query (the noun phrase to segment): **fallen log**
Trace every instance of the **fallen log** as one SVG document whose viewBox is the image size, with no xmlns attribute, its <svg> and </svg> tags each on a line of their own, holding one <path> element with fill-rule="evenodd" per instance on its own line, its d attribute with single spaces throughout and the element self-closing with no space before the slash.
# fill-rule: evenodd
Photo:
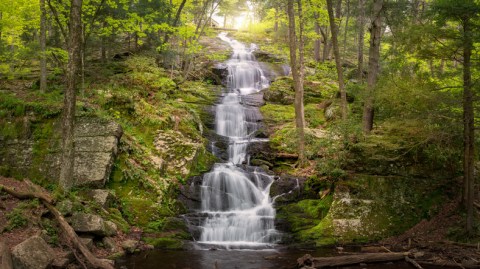
<svg viewBox="0 0 480 269">
<path fill-rule="evenodd" d="M 347 255 L 332 257 L 313 257 L 309 254 L 307 254 L 297 260 L 298 266 L 300 268 L 319 268 L 352 265 L 354 264 L 365 263 L 387 262 L 404 260 L 409 253 L 364 253 L 366 254 L 351 255 Z"/>
<path fill-rule="evenodd" d="M 53 215 L 57 221 L 66 238 L 74 247 L 80 251 L 90 266 L 90 268 L 107 269 L 114 269 L 113 265 L 111 260 L 104 259 L 100 259 L 93 255 L 90 251 L 79 239 L 75 231 L 74 230 L 63 217 L 59 211 L 54 207 L 52 203 L 54 200 L 50 196 L 40 189 L 40 187 L 29 181 L 25 180 L 26 184 L 30 186 L 34 190 L 30 192 L 24 192 L 18 191 L 0 184 L 0 191 L 4 191 L 9 194 L 17 198 L 22 199 L 39 199 L 47 208 Z"/>
<path fill-rule="evenodd" d="M 423 267 L 414 260 L 410 258 L 407 256 L 405 256 L 405 261 L 413 265 L 415 268 L 419 269 L 423 269 Z"/>
</svg>

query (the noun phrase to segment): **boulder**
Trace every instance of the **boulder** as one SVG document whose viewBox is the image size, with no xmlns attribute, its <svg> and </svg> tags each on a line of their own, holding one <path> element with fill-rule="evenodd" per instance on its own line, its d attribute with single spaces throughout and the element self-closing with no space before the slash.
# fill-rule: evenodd
<svg viewBox="0 0 480 269">
<path fill-rule="evenodd" d="M 116 243 L 114 239 L 110 237 L 104 237 L 102 240 L 105 250 L 106 249 L 110 252 L 115 252 L 117 251 L 117 247 Z"/>
<path fill-rule="evenodd" d="M 113 236 L 117 235 L 118 232 L 117 231 L 118 229 L 116 224 L 110 221 L 106 221 L 104 222 L 105 226 L 105 235 L 108 236 Z"/>
<path fill-rule="evenodd" d="M 140 243 L 136 240 L 129 239 L 124 241 L 123 241 L 121 245 L 124 250 L 128 253 L 134 253 L 137 248 L 139 244 Z"/>
<path fill-rule="evenodd" d="M 90 250 L 92 249 L 94 245 L 93 238 L 92 236 L 83 236 L 79 237 L 79 239 L 82 243 L 84 245 Z"/>
<path fill-rule="evenodd" d="M 105 222 L 104 222 L 103 218 L 97 215 L 84 213 L 77 213 L 72 216 L 70 220 L 72 228 L 77 232 L 95 234 L 93 235 L 105 236 L 106 234 Z"/>
<path fill-rule="evenodd" d="M 102 189 L 94 189 L 96 190 L 91 190 L 86 194 L 91 198 L 99 205 L 104 208 L 106 208 L 110 207 L 113 202 L 114 198 L 110 191 Z"/>
<path fill-rule="evenodd" d="M 67 251 L 67 252 L 59 254 L 57 254 L 57 256 L 54 260 L 51 265 L 52 268 L 57 269 L 57 268 L 60 269 L 67 268 L 67 266 L 75 261 L 75 257 L 72 251 Z"/>
<path fill-rule="evenodd" d="M 41 269 L 48 268 L 52 262 L 54 258 L 54 254 L 52 249 L 48 245 L 40 236 L 33 236 L 14 247 L 12 252 L 13 264 L 15 269 Z"/>
</svg>

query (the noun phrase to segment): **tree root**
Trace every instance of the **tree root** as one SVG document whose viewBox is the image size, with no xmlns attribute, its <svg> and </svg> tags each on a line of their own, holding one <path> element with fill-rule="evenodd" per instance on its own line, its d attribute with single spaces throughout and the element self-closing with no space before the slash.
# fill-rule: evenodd
<svg viewBox="0 0 480 269">
<path fill-rule="evenodd" d="M 22 199 L 39 199 L 47 208 L 53 215 L 57 221 L 66 238 L 84 257 L 91 268 L 106 269 L 114 269 L 113 265 L 111 260 L 104 259 L 100 259 L 94 256 L 88 249 L 79 239 L 75 231 L 74 230 L 63 217 L 59 211 L 53 206 L 54 202 L 54 199 L 43 191 L 41 189 L 39 186 L 27 180 L 23 181 L 33 190 L 29 192 L 24 192 L 13 189 L 0 184 L 0 191 L 3 191 L 17 198 Z"/>
</svg>

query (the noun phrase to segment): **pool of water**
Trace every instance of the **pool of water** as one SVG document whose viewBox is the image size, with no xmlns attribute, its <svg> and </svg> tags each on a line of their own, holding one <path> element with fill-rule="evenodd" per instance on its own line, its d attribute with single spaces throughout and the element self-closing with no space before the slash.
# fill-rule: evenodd
<svg viewBox="0 0 480 269">
<path fill-rule="evenodd" d="M 296 268 L 296 260 L 307 253 L 313 256 L 334 256 L 336 252 L 332 249 L 322 249 L 313 251 L 293 249 L 276 249 L 274 250 L 196 250 L 180 251 L 154 250 L 120 258 L 117 262 L 116 268 L 123 269 L 289 269 Z M 397 262 L 395 263 L 389 263 L 369 264 L 366 266 L 355 266 L 341 267 L 348 269 L 358 269 L 362 268 L 375 269 L 410 269 L 414 267 L 404 262 Z"/>
</svg>

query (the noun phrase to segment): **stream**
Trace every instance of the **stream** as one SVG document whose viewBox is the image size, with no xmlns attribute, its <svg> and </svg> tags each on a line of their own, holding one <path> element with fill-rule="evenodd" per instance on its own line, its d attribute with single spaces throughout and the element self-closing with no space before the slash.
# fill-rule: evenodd
<svg viewBox="0 0 480 269">
<path fill-rule="evenodd" d="M 274 228 L 275 210 L 269 191 L 274 178 L 256 167 L 249 166 L 247 150 L 250 143 L 260 143 L 269 141 L 253 137 L 261 121 L 261 115 L 258 108 L 242 104 L 242 97 L 262 90 L 270 85 L 252 52 L 255 45 L 249 47 L 220 33 L 219 38 L 230 45 L 233 50 L 232 57 L 225 63 L 228 68 L 227 85 L 219 103 L 215 108 L 215 133 L 228 141 L 228 160 L 215 164 L 212 170 L 204 175 L 200 188 L 201 205 L 195 214 L 196 222 L 190 224 L 196 227 L 197 235 L 193 235 L 195 240 L 189 250 L 176 251 L 154 250 L 131 256 L 127 256 L 117 260 L 117 268 L 141 269 L 158 268 L 189 268 L 193 269 L 216 268 L 294 268 L 297 259 L 308 252 L 313 256 L 331 256 L 335 254 L 334 248 L 319 249 L 312 251 L 285 248 L 277 244 L 281 238 L 281 233 Z M 368 268 L 389 268 L 393 269 L 412 268 L 406 263 L 368 265 Z M 357 266 L 345 267 L 346 268 L 364 268 Z"/>
</svg>

